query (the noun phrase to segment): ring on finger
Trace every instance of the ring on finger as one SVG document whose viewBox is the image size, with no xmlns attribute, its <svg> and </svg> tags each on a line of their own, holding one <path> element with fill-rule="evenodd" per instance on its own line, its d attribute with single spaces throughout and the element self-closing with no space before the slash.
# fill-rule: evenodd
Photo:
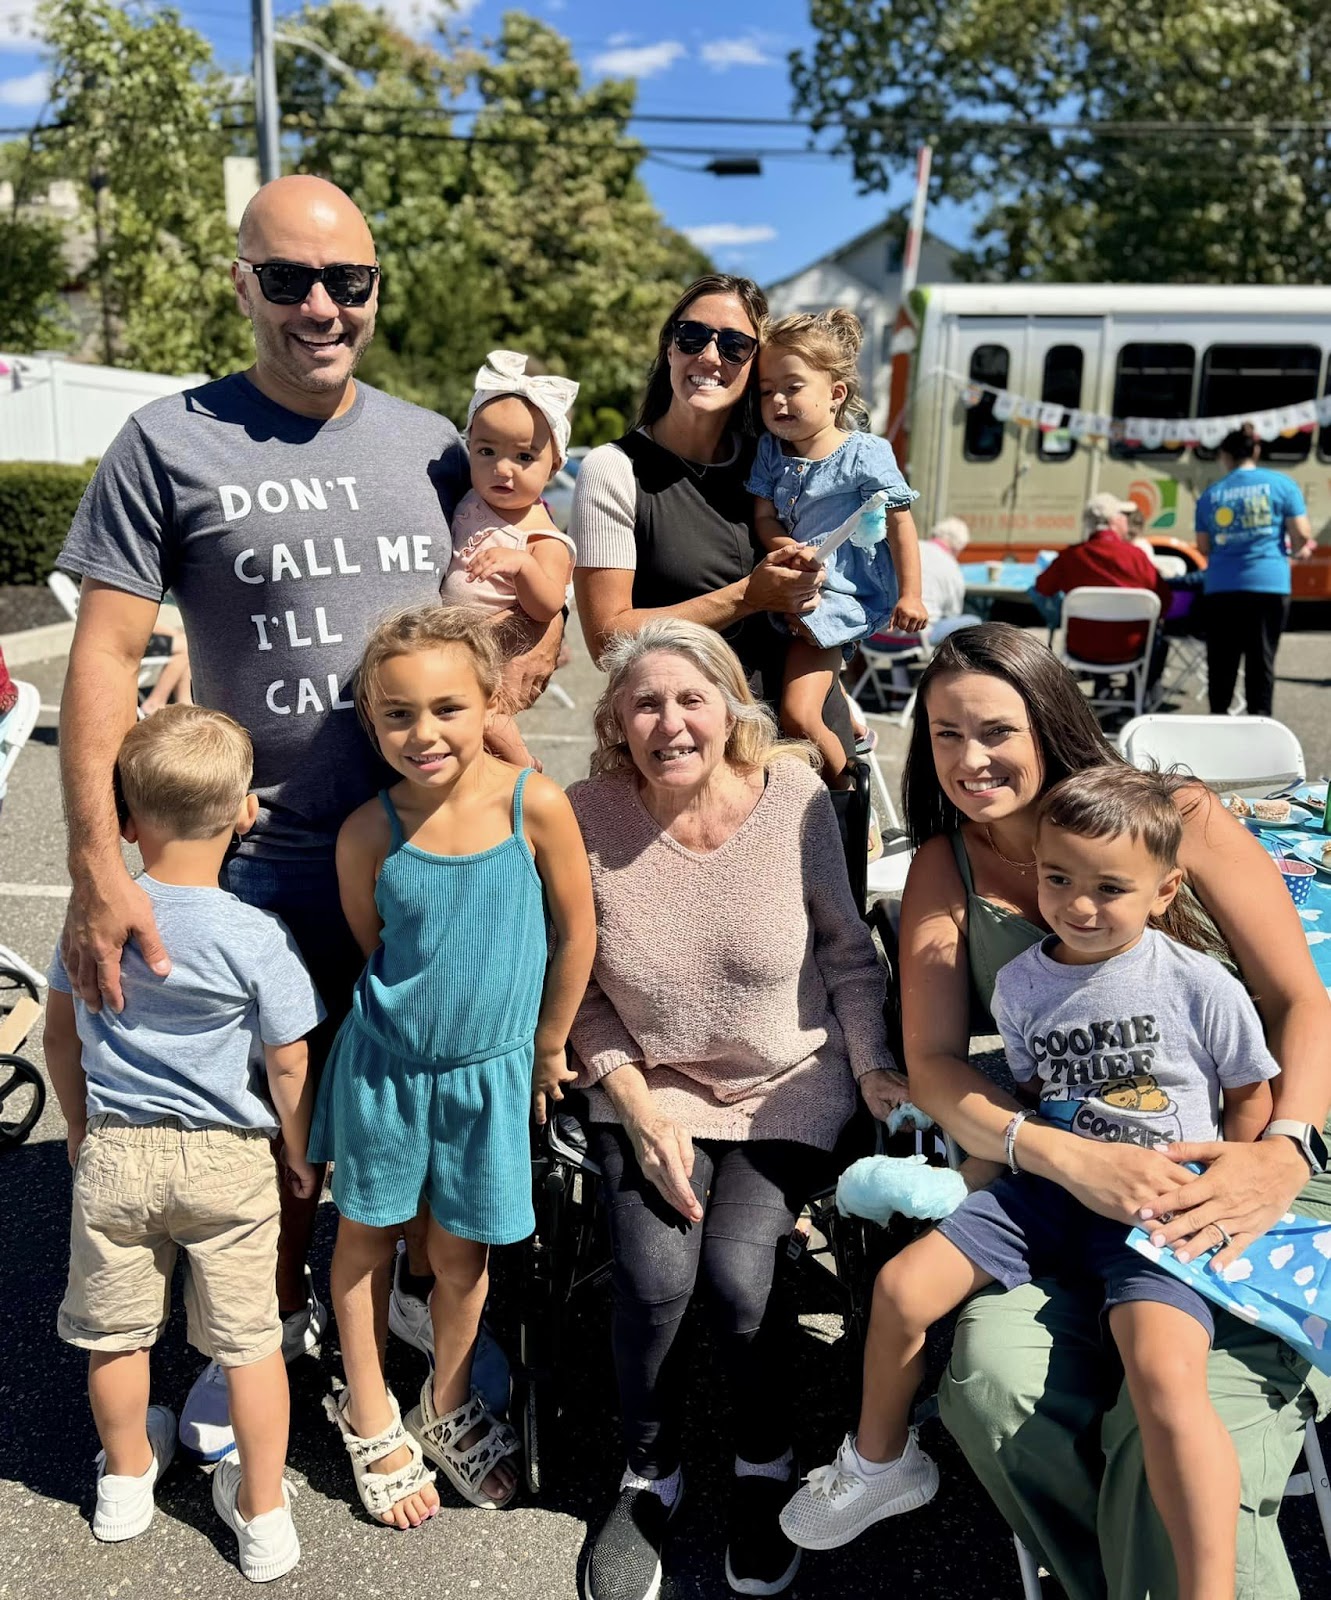
<svg viewBox="0 0 1331 1600">
<path fill-rule="evenodd" d="M 1221 1248 L 1228 1248 L 1232 1246 L 1233 1240 L 1229 1232 L 1220 1224 L 1217 1222 L 1212 1224 L 1220 1236 L 1221 1242 Z"/>
</svg>

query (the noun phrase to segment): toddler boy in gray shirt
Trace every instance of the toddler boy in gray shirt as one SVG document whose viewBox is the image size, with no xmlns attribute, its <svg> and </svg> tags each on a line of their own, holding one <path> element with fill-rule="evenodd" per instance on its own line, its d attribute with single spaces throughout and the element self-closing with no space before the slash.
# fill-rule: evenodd
<svg viewBox="0 0 1331 1600">
<path fill-rule="evenodd" d="M 1035 853 L 1040 911 L 1053 935 L 1002 967 L 992 1008 L 1017 1082 L 1040 1084 L 1040 1115 L 1083 1137 L 1160 1149 L 1175 1141 L 1212 1141 L 1223 1127 L 1227 1139 L 1256 1140 L 1272 1116 L 1268 1080 L 1278 1074 L 1249 995 L 1218 961 L 1148 925 L 1167 917 L 1184 934 L 1188 915 L 1172 906 L 1181 886 L 1179 780 L 1114 764 L 1080 772 L 1050 789 L 1039 809 Z M 782 1527 L 797 1544 L 824 1549 L 847 1542 L 874 1522 L 926 1503 L 937 1490 L 937 1467 L 919 1448 L 908 1422 L 928 1327 L 979 1289 L 995 1284 L 1011 1289 L 1041 1276 L 1082 1276 L 1103 1285 L 1105 1322 L 1122 1360 L 1141 1436 L 1147 1480 L 1174 1551 L 1180 1600 L 1234 1594 L 1239 1483 L 1237 1456 L 1207 1394 L 1207 1358 L 1215 1324 L 1207 1301 L 1126 1245 L 1129 1224 L 1095 1214 L 1059 1184 L 1019 1170 L 1021 1113 L 1013 1117 L 1005 1138 L 1012 1171 L 968 1197 L 930 1233 L 896 1256 L 879 1275 L 867 1341 L 861 1419 L 831 1467 L 818 1469 L 782 1514 Z"/>
<path fill-rule="evenodd" d="M 235 834 L 252 827 L 256 814 L 250 736 L 228 716 L 199 707 L 175 705 L 138 724 L 125 738 L 116 766 L 124 837 L 142 851 L 145 888 L 174 962 L 165 978 L 152 973 L 132 943 L 122 952 L 123 1012 L 92 1011 L 75 999 L 58 950 L 52 962 L 45 1040 L 46 1063 L 66 1120 L 74 1183 L 69 1281 L 57 1324 L 62 1339 L 89 1351 L 89 1396 L 101 1442 L 93 1532 L 102 1540 L 124 1540 L 145 1531 L 152 1518 L 154 1485 L 175 1453 L 177 1421 L 166 1407 L 149 1404 L 149 1350 L 166 1324 L 176 1248 L 187 1252 L 186 1303 L 190 1341 L 224 1369 L 239 1452 L 224 1457 L 213 1476 L 214 1506 L 237 1534 L 241 1571 L 256 1582 L 276 1578 L 296 1565 L 300 1552 L 284 1478 L 289 1403 L 275 1285 L 280 1183 L 269 1140 L 282 1131 L 287 1182 L 300 1196 L 313 1194 L 317 1176 L 305 1157 L 310 1115 L 305 1037 L 323 1017 L 323 1008 L 287 931 L 277 919 L 237 900 L 216 886 L 223 857 Z"/>
</svg>

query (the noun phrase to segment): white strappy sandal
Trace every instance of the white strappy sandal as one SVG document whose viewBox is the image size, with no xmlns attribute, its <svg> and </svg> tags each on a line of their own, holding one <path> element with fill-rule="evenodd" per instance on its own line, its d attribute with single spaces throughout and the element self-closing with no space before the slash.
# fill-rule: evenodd
<svg viewBox="0 0 1331 1600">
<path fill-rule="evenodd" d="M 356 1486 L 362 1504 L 367 1513 L 380 1522 L 397 1504 L 434 1482 L 436 1473 L 424 1466 L 420 1445 L 404 1428 L 397 1401 L 389 1390 L 388 1397 L 394 1417 L 390 1425 L 376 1436 L 365 1438 L 355 1434 L 345 1416 L 350 1394 L 348 1388 L 337 1394 L 324 1396 L 324 1409 L 341 1433 L 343 1443 L 350 1457 Z M 410 1461 L 391 1473 L 377 1473 L 369 1470 L 370 1463 L 381 1459 L 404 1445 L 410 1451 Z"/>
<path fill-rule="evenodd" d="M 405 1427 L 426 1455 L 440 1466 L 458 1493 L 472 1505 L 482 1509 L 500 1509 L 512 1501 L 518 1489 L 517 1475 L 510 1491 L 500 1500 L 484 1494 L 482 1484 L 496 1465 L 519 1454 L 520 1444 L 514 1429 L 489 1413 L 478 1391 L 463 1405 L 439 1416 L 433 1409 L 432 1377 L 428 1375 L 421 1389 L 420 1403 L 407 1414 Z M 482 1424 L 486 1430 L 472 1445 L 464 1448 L 455 1443 Z"/>
</svg>

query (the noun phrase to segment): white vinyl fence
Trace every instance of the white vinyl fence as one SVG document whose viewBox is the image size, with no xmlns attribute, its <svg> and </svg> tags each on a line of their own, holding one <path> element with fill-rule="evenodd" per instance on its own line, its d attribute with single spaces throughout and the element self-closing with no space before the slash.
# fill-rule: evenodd
<svg viewBox="0 0 1331 1600">
<path fill-rule="evenodd" d="M 130 414 L 153 399 L 206 381 L 205 375 L 172 376 L 75 363 L 57 357 L 0 355 L 0 460 L 54 461 L 76 463 L 101 456 Z"/>
</svg>

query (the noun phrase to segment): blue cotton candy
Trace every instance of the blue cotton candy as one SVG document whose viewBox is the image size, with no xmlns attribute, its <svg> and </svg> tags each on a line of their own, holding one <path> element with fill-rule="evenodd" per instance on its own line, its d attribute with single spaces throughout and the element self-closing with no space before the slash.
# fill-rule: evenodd
<svg viewBox="0 0 1331 1600">
<path fill-rule="evenodd" d="M 850 542 L 862 550 L 871 550 L 877 545 L 882 543 L 886 536 L 886 516 L 882 506 L 870 503 L 861 513 L 857 523 L 850 536 Z"/>
<path fill-rule="evenodd" d="M 937 1220 L 951 1214 L 966 1196 L 966 1186 L 959 1172 L 929 1165 L 921 1154 L 903 1158 L 875 1156 L 858 1159 L 839 1177 L 835 1202 L 842 1215 L 857 1215 L 884 1226 L 894 1214 L 920 1219 Z"/>
<path fill-rule="evenodd" d="M 886 1129 L 889 1136 L 894 1135 L 905 1129 L 924 1131 L 934 1126 L 932 1119 L 910 1102 L 903 1102 L 890 1111 L 886 1120 Z"/>
</svg>

